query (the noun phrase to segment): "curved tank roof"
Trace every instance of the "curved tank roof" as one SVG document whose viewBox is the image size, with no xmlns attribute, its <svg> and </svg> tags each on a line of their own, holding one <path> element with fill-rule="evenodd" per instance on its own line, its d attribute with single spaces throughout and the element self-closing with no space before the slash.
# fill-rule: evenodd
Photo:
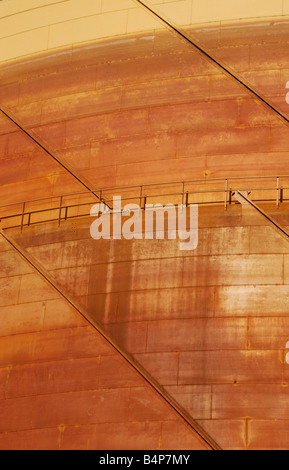
<svg viewBox="0 0 289 470">
<path fill-rule="evenodd" d="M 0 34 L 0 62 L 26 57 L 35 54 L 53 51 L 60 48 L 73 47 L 81 43 L 135 34 L 146 31 L 151 31 L 164 29 L 164 25 L 143 8 L 137 0 L 84 0 L 80 2 L 76 0 L 17 0 L 1 0 L 0 5 L 1 29 Z M 289 13 L 289 0 L 266 0 L 233 2 L 229 0 L 222 0 L 217 2 L 210 0 L 186 0 L 164 1 L 146 0 L 146 4 L 153 8 L 161 15 L 178 27 L 187 28 L 198 25 L 224 25 L 229 22 L 239 23 L 252 21 L 284 19 Z"/>
</svg>

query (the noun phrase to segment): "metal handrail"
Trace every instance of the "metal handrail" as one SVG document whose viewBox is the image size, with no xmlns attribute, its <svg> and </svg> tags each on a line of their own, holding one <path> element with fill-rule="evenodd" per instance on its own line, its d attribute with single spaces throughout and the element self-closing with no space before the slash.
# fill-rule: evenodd
<svg viewBox="0 0 289 470">
<path fill-rule="evenodd" d="M 281 175 L 279 176 L 261 176 L 239 177 L 217 178 L 211 178 L 201 179 L 170 181 L 159 183 L 154 183 L 138 185 L 129 185 L 110 187 L 106 187 L 93 189 L 90 191 L 101 193 L 108 191 L 114 191 L 129 189 L 140 189 L 156 187 L 162 187 L 167 185 L 186 184 L 198 183 L 207 184 L 211 182 L 217 182 L 217 181 L 226 183 L 227 182 L 240 180 L 241 181 L 245 181 L 266 179 L 270 179 L 275 180 L 289 178 L 289 175 Z M 25 201 L 26 204 L 45 201 L 62 197 L 68 197 L 81 195 L 85 195 L 89 196 L 92 192 L 84 191 L 79 192 L 69 193 L 62 195 L 53 195 L 43 198 L 32 199 Z M 0 206 L 0 210 L 7 207 L 23 204 L 23 201 L 19 201 L 19 202 L 7 204 Z M 270 188 L 273 189 L 278 189 L 276 188 Z"/>
<path fill-rule="evenodd" d="M 265 201 L 267 202 L 276 201 L 277 208 L 281 202 L 289 199 L 284 198 L 284 191 L 289 190 L 289 175 L 281 176 L 258 176 L 221 178 L 201 179 L 177 181 L 169 181 L 162 183 L 155 183 L 139 185 L 123 186 L 93 190 L 99 193 L 99 199 L 107 204 L 113 202 L 113 196 L 106 194 L 104 200 L 102 197 L 104 193 L 109 192 L 115 195 L 119 192 L 130 190 L 135 190 L 135 194 L 127 196 L 123 195 L 122 202 L 138 201 L 140 207 L 144 208 L 149 199 L 153 199 L 161 197 L 180 197 L 182 205 L 186 202 L 187 206 L 190 202 L 190 196 L 223 193 L 225 198 L 220 201 L 211 198 L 207 201 L 200 201 L 199 204 L 224 204 L 225 208 L 232 203 L 232 192 L 237 190 L 244 191 L 276 191 L 276 197 L 269 199 L 258 199 L 258 202 Z M 21 218 L 19 223 L 12 228 L 28 226 L 36 223 L 56 221 L 66 220 L 72 218 L 88 216 L 90 212 L 79 215 L 70 215 L 72 209 L 95 205 L 95 201 L 75 202 L 68 203 L 67 199 L 82 196 L 89 196 L 92 194 L 87 192 L 78 192 L 61 195 L 51 196 L 44 198 L 32 199 L 24 202 L 12 203 L 0 206 L 0 213 L 1 221 L 9 219 Z M 244 188 L 240 184 L 249 181 L 256 182 L 256 180 L 271 180 L 275 181 L 274 186 L 264 187 L 264 185 L 259 187 L 255 184 L 251 187 Z M 57 211 L 57 217 L 35 222 L 31 220 L 33 215 L 49 213 Z M 180 191 L 168 191 L 164 193 L 160 192 L 149 194 L 147 190 L 151 188 L 164 188 L 180 185 Z M 200 184 L 206 186 L 215 182 L 223 183 L 221 188 L 188 188 L 188 185 Z M 57 200 L 54 207 L 38 208 L 28 209 L 29 204 L 44 204 L 46 201 L 53 205 L 53 200 Z M 10 214 L 1 216 L 1 212 L 16 206 L 21 206 L 21 209 Z M 282 186 L 281 182 L 286 179 L 287 184 Z M 234 187 L 231 187 L 230 183 L 234 183 Z M 237 181 L 240 183 L 236 186 Z M 28 221 L 24 220 L 28 217 Z"/>
</svg>

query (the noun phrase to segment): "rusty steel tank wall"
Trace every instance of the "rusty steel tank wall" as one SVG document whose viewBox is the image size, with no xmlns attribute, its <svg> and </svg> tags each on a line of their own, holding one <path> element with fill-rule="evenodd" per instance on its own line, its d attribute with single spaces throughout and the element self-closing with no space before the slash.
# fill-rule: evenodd
<svg viewBox="0 0 289 470">
<path fill-rule="evenodd" d="M 62 288 L 68 290 L 105 328 L 164 388 L 174 398 L 192 415 L 222 448 L 229 449 L 286 448 L 288 419 L 286 401 L 288 382 L 288 366 L 285 359 L 288 336 L 287 302 L 288 284 L 288 241 L 284 240 L 258 216 L 237 205 L 230 207 L 226 213 L 223 208 L 200 208 L 199 248 L 193 252 L 179 252 L 178 242 L 157 240 L 145 241 L 108 240 L 94 241 L 89 236 L 90 219 L 75 221 L 25 228 L 21 236 L 17 230 L 10 232 L 16 240 L 47 267 Z M 288 205 L 280 211 L 269 205 L 266 210 L 282 224 L 288 226 Z M 25 276 L 29 285 L 33 285 L 34 301 L 41 301 L 42 294 L 38 283 L 31 283 L 35 275 Z M 4 307 L 3 312 L 11 311 L 11 307 Z M 21 386 L 30 389 L 30 383 Z M 31 299 L 26 291 L 27 303 Z M 36 305 L 31 301 L 29 309 Z"/>
<path fill-rule="evenodd" d="M 27 128 L 31 129 L 73 166 L 96 188 L 210 177 L 249 176 L 286 174 L 288 166 L 288 151 L 287 126 L 244 90 L 171 33 L 160 33 L 153 36 L 145 35 L 119 42 L 114 40 L 72 52 L 68 51 L 60 55 L 2 67 L 1 90 L 1 103 L 10 109 Z M 271 33 L 267 35 L 268 26 L 258 24 L 259 44 L 253 27 L 249 26 L 244 35 L 244 28 L 230 28 L 230 35 L 220 36 L 219 30 L 205 31 L 204 44 L 214 46 L 212 51 L 253 83 L 263 96 L 271 98 L 285 114 L 288 106 L 285 100 L 288 63 L 288 43 L 284 44 L 285 25 L 270 25 Z M 77 191 L 82 188 L 29 139 L 5 118 L 1 116 L 1 199 L 5 204 Z M 232 34 L 236 45 L 232 46 Z"/>
<path fill-rule="evenodd" d="M 0 242 L 1 256 L 1 316 L 0 341 L 1 349 L 0 372 L 0 449 L 7 449 L 131 449 L 164 449 L 185 447 L 204 450 L 208 448 L 178 417 L 170 408 L 148 385 L 87 322 L 83 319 L 16 254 L 7 242 Z"/>
<path fill-rule="evenodd" d="M 107 241 L 94 242 L 89 235 L 90 218 L 75 220 L 9 230 L 9 234 L 52 273 L 60 287 L 67 289 L 162 386 L 225 449 L 287 448 L 288 412 L 287 408 L 288 368 L 285 358 L 289 331 L 287 318 L 288 276 L 288 244 L 255 214 L 238 205 L 230 205 L 225 212 L 221 206 L 200 207 L 199 247 L 192 253 L 180 252 L 177 242 Z M 0 8 L 6 8 L 7 32 L 16 18 L 14 37 L 2 30 L 0 84 L 0 103 L 52 148 L 96 188 L 218 177 L 270 176 L 288 173 L 288 127 L 256 99 L 156 21 L 132 2 L 126 2 L 122 12 L 114 11 L 119 1 L 93 2 L 95 11 L 81 18 L 75 1 L 42 2 L 50 17 L 31 1 L 31 9 L 18 15 L 20 2 L 4 1 Z M 0 302 L 0 404 L 1 412 L 0 447 L 85 448 L 208 448 L 104 341 L 4 243 L 0 242 L 1 255 Z M 244 9 L 237 18 L 224 0 L 218 23 L 210 24 L 218 13 L 206 18 L 200 2 L 150 2 L 170 18 L 182 3 L 176 23 L 242 77 L 250 82 L 262 97 L 269 98 L 287 115 L 289 107 L 285 100 L 289 71 L 287 2 L 262 2 L 266 12 L 253 11 L 252 2 L 242 2 Z M 80 191 L 78 182 L 2 115 L 0 119 L 0 196 L 3 205 Z M 287 202 L 278 207 L 263 206 L 282 226 L 289 226 Z M 96 17 L 108 14 L 107 36 L 91 37 Z M 52 24 L 56 9 L 66 17 L 68 5 L 73 3 L 71 22 Z M 21 31 L 24 16 L 46 24 L 39 24 L 39 31 Z M 190 11 L 201 25 L 183 22 L 192 3 L 200 8 Z M 81 2 L 88 8 L 92 2 Z"/>
</svg>

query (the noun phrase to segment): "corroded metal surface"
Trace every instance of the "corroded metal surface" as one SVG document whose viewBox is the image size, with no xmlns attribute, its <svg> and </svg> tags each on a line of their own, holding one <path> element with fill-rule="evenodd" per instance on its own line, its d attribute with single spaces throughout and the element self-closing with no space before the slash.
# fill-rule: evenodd
<svg viewBox="0 0 289 470">
<path fill-rule="evenodd" d="M 289 246 L 262 217 L 237 205 L 228 205 L 226 212 L 223 206 L 201 207 L 198 249 L 191 253 L 179 252 L 178 243 L 170 240 L 94 241 L 89 236 L 90 220 L 85 218 L 34 226 L 12 230 L 8 233 L 52 274 L 59 287 L 69 292 L 142 367 L 225 449 L 289 448 L 285 431 L 288 426 L 288 366 L 285 359 L 289 330 L 288 314 Z M 284 175 L 288 173 L 289 129 L 275 115 L 170 33 L 153 32 L 74 49 L 68 49 L 57 56 L 38 56 L 1 69 L 0 101 L 91 184 L 95 188 L 202 179 L 213 191 L 218 185 L 207 178 L 221 178 Z M 1 272 L 0 277 L 0 367 L 1 447 L 87 448 L 201 448 L 201 443 L 180 419 L 175 417 L 102 340 L 2 241 L 0 241 Z M 288 116 L 287 87 L 289 78 L 288 23 L 259 23 L 187 30 L 218 58 L 235 70 Z M 0 120 L 0 187 L 1 205 L 73 193 L 82 190 L 72 177 L 2 116 Z M 275 202 L 261 207 L 282 227 L 289 226 L 288 205 L 279 199 L 281 187 L 274 185 Z"/>
</svg>

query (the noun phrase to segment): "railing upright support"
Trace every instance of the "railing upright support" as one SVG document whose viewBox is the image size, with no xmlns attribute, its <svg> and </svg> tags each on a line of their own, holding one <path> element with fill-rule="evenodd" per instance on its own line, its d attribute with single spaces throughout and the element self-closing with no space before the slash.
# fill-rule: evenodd
<svg viewBox="0 0 289 470">
<path fill-rule="evenodd" d="M 63 201 L 63 196 L 61 196 L 60 199 L 59 213 L 58 226 L 60 226 L 61 220 L 61 216 Z"/>
<path fill-rule="evenodd" d="M 140 197 L 139 195 L 140 199 L 140 204 L 139 202 L 140 209 L 142 206 L 142 200 L 143 188 L 144 187 L 140 186 Z"/>
<path fill-rule="evenodd" d="M 183 182 L 182 185 L 182 205 L 184 205 L 184 201 L 185 187 L 185 182 Z"/>
<path fill-rule="evenodd" d="M 225 182 L 225 210 L 227 210 L 228 202 L 228 179 L 226 179 Z"/>
<path fill-rule="evenodd" d="M 26 202 L 23 202 L 22 210 L 21 225 L 21 233 L 22 233 L 24 221 L 24 217 L 25 213 Z"/>
</svg>

